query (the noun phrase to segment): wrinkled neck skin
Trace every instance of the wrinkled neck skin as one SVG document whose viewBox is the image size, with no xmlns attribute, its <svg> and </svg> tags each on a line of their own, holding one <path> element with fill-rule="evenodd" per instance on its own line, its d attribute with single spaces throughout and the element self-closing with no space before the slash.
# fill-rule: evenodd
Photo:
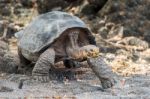
<svg viewBox="0 0 150 99">
<path fill-rule="evenodd" d="M 82 61 L 84 59 L 86 55 L 83 54 L 85 54 L 83 50 L 82 52 L 78 44 L 78 39 L 79 31 L 74 31 L 75 32 L 71 32 L 69 35 L 69 39 L 68 43 L 69 43 L 67 47 L 66 46 L 66 51 L 68 55 L 68 58 L 78 61 Z"/>
</svg>

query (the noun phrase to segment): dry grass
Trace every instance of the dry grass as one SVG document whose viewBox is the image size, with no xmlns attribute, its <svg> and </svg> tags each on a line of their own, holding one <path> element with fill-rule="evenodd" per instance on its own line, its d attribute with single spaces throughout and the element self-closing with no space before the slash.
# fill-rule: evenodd
<svg viewBox="0 0 150 99">
<path fill-rule="evenodd" d="M 115 61 L 111 63 L 112 68 L 115 73 L 116 71 L 116 73 L 121 75 L 124 76 L 128 76 L 138 74 L 144 74 L 145 75 L 146 74 L 149 69 L 150 71 L 150 67 L 146 65 L 142 64 L 138 64 L 131 61 L 125 61 L 119 60 L 115 60 Z"/>
</svg>

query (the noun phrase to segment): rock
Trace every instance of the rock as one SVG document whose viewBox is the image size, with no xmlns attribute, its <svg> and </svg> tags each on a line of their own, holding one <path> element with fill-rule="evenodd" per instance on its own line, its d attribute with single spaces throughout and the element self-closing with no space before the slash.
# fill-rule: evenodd
<svg viewBox="0 0 150 99">
<path fill-rule="evenodd" d="M 138 47 L 142 47 L 145 51 L 148 47 L 149 49 L 149 44 L 147 42 L 136 37 L 125 37 L 127 38 L 123 38 L 125 39 L 123 40 L 126 45 L 130 45 Z"/>
<path fill-rule="evenodd" d="M 81 12 L 83 15 L 91 15 L 96 14 L 96 10 L 95 12 L 96 9 L 94 5 L 88 5 L 84 6 L 84 7 Z"/>
<path fill-rule="evenodd" d="M 25 7 L 31 8 L 33 5 L 33 1 L 35 0 L 20 0 L 20 3 Z"/>
<path fill-rule="evenodd" d="M 3 65 L 1 70 L 4 72 L 9 73 L 16 73 L 17 72 L 18 64 L 19 66 L 19 61 L 18 61 L 16 56 L 9 52 L 8 53 L 4 55 L 3 60 Z"/>
<path fill-rule="evenodd" d="M 17 72 L 18 64 L 16 63 L 17 62 L 12 59 L 9 59 L 9 58 L 5 56 L 6 57 L 1 58 L 3 57 L 0 57 L 0 71 L 6 73 L 16 73 Z"/>
<path fill-rule="evenodd" d="M 7 33 L 6 38 L 10 38 L 13 37 L 16 32 L 21 28 L 13 23 L 9 23 Z"/>
<path fill-rule="evenodd" d="M 149 19 L 149 10 L 150 6 L 149 5 L 149 1 L 147 0 L 129 0 L 124 1 L 122 0 L 108 0 L 108 1 L 105 5 L 98 13 L 99 16 L 102 17 L 107 16 L 107 20 L 108 22 L 112 22 L 123 25 L 125 29 L 124 32 L 124 37 L 131 36 L 141 37 L 141 36 L 145 35 L 145 33 L 149 31 L 149 29 L 148 27 L 150 26 Z"/>
<path fill-rule="evenodd" d="M 3 51 L 8 51 L 9 50 L 8 43 L 7 43 L 4 41 L 0 40 L 0 50 Z"/>
<path fill-rule="evenodd" d="M 0 0 L 0 3 L 10 3 L 12 1 L 10 0 Z"/>
<path fill-rule="evenodd" d="M 4 38 L 10 38 L 14 36 L 14 32 L 15 33 L 22 28 L 18 25 L 7 20 L 1 20 L 0 23 L 0 35 L 1 37 L 4 36 Z M 4 33 L 6 32 L 6 37 Z"/>
<path fill-rule="evenodd" d="M 108 0 L 88 0 L 89 4 L 95 6 L 95 11 L 97 12 L 106 4 Z"/>
<path fill-rule="evenodd" d="M 11 14 L 11 6 L 8 4 L 2 4 L 4 3 L 0 4 L 0 9 L 1 7 L 0 12 L 1 14 L 5 16 L 10 16 Z"/>
<path fill-rule="evenodd" d="M 18 65 L 18 61 L 16 56 L 15 56 L 11 53 L 9 51 L 8 44 L 5 42 L 1 40 L 0 41 L 0 71 L 2 72 L 11 73 L 15 73 L 17 69 Z"/>
<path fill-rule="evenodd" d="M 0 36 L 4 35 L 3 34 L 3 25 L 1 20 L 0 22 Z"/>
<path fill-rule="evenodd" d="M 13 89 L 3 86 L 1 87 L 0 88 L 0 92 L 12 92 L 13 90 Z"/>
<path fill-rule="evenodd" d="M 64 8 L 68 6 L 70 4 L 66 1 L 62 0 L 37 0 L 37 2 L 36 2 L 38 6 L 38 9 L 39 13 L 44 13 L 50 11 L 55 8 L 58 7 L 60 7 L 62 11 L 62 8 Z M 25 1 L 26 1 L 27 0 L 25 0 Z M 50 2 L 50 3 L 49 4 L 49 2 Z"/>
<path fill-rule="evenodd" d="M 81 13 L 83 13 L 83 15 L 93 15 L 97 13 L 105 4 L 108 0 L 88 0 L 88 4 L 84 5 L 85 6 L 81 9 Z"/>
<path fill-rule="evenodd" d="M 150 47 L 150 34 L 148 34 L 144 36 L 144 40 L 148 42 Z"/>
</svg>

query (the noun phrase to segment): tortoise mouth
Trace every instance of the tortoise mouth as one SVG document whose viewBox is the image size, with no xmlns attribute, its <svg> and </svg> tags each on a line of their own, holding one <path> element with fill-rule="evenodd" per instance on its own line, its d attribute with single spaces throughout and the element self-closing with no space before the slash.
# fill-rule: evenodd
<svg viewBox="0 0 150 99">
<path fill-rule="evenodd" d="M 68 54 L 73 60 L 77 60 L 78 61 L 79 60 L 80 61 L 84 60 L 88 58 L 97 58 L 100 54 L 99 48 L 97 46 L 93 45 L 88 45 L 74 49 L 70 48 L 72 49 L 68 49 L 69 54 L 68 52 Z"/>
<path fill-rule="evenodd" d="M 84 60 L 88 58 L 97 58 L 100 54 L 99 49 L 91 49 L 90 51 L 85 49 L 79 48 L 81 49 L 77 50 L 73 53 L 74 55 L 74 57 L 73 58 L 77 60 Z"/>
<path fill-rule="evenodd" d="M 91 58 L 89 57 L 93 58 L 97 58 L 100 54 L 99 52 L 93 52 L 86 55 L 88 56 L 86 57 Z"/>
<path fill-rule="evenodd" d="M 93 45 L 89 45 L 84 47 L 87 54 L 87 57 L 90 57 L 95 58 L 99 56 L 100 54 L 99 48 Z"/>
<path fill-rule="evenodd" d="M 98 52 L 90 53 L 86 53 L 84 50 L 83 52 L 79 51 L 78 53 L 75 52 L 73 56 L 72 54 L 70 58 L 73 60 L 78 61 L 80 62 L 85 61 L 89 58 L 96 58 L 100 56 L 100 53 Z"/>
</svg>

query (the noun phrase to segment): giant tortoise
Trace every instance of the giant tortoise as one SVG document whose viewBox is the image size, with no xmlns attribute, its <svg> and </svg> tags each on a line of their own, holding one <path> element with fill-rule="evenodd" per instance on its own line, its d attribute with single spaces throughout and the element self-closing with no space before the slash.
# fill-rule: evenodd
<svg viewBox="0 0 150 99">
<path fill-rule="evenodd" d="M 57 11 L 53 11 L 40 15 L 33 20 L 25 29 L 18 32 L 14 35 L 18 38 L 18 48 L 19 48 L 18 52 L 20 57 L 20 61 L 22 65 L 26 65 L 32 62 L 35 62 L 35 65 L 32 71 L 32 74 L 33 78 L 43 82 L 47 82 L 50 80 L 49 77 L 49 72 L 50 68 L 52 68 L 56 62 L 63 61 L 69 61 L 74 64 L 78 62 L 87 61 L 87 62 L 95 74 L 97 75 L 101 82 L 103 88 L 109 88 L 113 86 L 115 81 L 114 80 L 111 74 L 112 72 L 108 65 L 107 65 L 99 55 L 99 49 L 96 45 L 95 39 L 92 35 L 90 31 L 86 26 L 84 22 L 82 21 L 77 17 L 69 14 L 65 12 Z"/>
</svg>

